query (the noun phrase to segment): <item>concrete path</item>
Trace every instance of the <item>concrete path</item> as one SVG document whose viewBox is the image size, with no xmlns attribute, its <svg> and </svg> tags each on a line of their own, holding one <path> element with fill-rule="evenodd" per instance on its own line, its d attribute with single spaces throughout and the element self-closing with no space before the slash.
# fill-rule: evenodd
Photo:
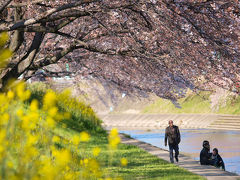
<svg viewBox="0 0 240 180">
<path fill-rule="evenodd" d="M 199 164 L 199 162 L 187 156 L 180 154 L 179 159 L 179 163 L 175 165 L 177 165 L 181 167 L 186 169 L 191 172 L 205 177 L 209 180 L 234 180 L 238 179 L 240 180 L 240 176 L 236 174 L 225 171 L 223 171 L 212 166 L 204 166 Z M 134 139 L 126 137 L 124 134 L 120 134 L 121 140 L 122 143 L 125 144 L 134 145 L 156 156 L 169 162 L 169 153 L 168 151 L 144 142 Z"/>
</svg>

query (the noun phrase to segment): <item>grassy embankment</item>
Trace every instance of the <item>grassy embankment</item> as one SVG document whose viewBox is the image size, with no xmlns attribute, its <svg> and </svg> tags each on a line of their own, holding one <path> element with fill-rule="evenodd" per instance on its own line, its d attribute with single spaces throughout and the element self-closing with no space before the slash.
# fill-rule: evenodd
<svg viewBox="0 0 240 180">
<path fill-rule="evenodd" d="M 198 94 L 190 94 L 188 95 L 184 98 L 179 99 L 178 102 L 180 104 L 181 108 L 176 108 L 172 102 L 170 101 L 165 99 L 159 98 L 153 103 L 149 105 L 142 110 L 143 113 L 188 113 L 193 114 L 206 113 L 227 114 L 240 115 L 240 96 L 236 97 L 232 96 L 228 96 L 226 100 L 220 100 L 218 104 L 217 103 L 218 108 L 211 109 L 210 98 L 211 93 L 209 92 L 202 92 Z"/>
<path fill-rule="evenodd" d="M 134 146 L 118 144 L 117 132 L 113 131 L 111 135 L 111 142 L 109 142 L 109 137 L 105 131 L 101 128 L 100 121 L 95 115 L 91 108 L 77 101 L 66 94 L 55 94 L 51 91 L 45 92 L 44 88 L 39 89 L 40 86 L 31 87 L 31 94 L 20 85 L 6 94 L 1 94 L 1 114 L 4 114 L 5 120 L 0 123 L 0 127 L 1 131 L 0 136 L 1 141 L 0 146 L 0 179 L 102 179 L 177 179 L 204 179 L 185 170 L 158 158 Z"/>
</svg>

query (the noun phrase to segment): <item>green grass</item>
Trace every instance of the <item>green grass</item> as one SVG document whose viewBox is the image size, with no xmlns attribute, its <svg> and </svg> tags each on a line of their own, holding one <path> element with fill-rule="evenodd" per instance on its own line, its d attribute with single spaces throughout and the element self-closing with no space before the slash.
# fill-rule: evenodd
<svg viewBox="0 0 240 180">
<path fill-rule="evenodd" d="M 188 114 L 206 114 L 208 113 L 225 114 L 240 115 L 240 96 L 234 96 L 230 95 L 225 99 L 220 100 L 217 106 L 218 106 L 217 111 L 215 106 L 214 110 L 211 109 L 210 98 L 209 98 L 211 94 L 210 92 L 201 92 L 198 94 L 190 94 L 188 95 L 184 98 L 179 99 L 178 102 L 180 104 L 181 108 L 176 108 L 174 104 L 169 100 L 159 98 L 149 105 L 142 110 L 142 113 L 161 113 L 172 114 L 170 113 L 177 114 L 185 113 Z"/>
<path fill-rule="evenodd" d="M 179 167 L 162 160 L 135 146 L 120 144 L 116 150 L 110 150 L 108 147 L 108 140 L 106 131 L 100 126 L 100 121 L 90 107 L 66 95 L 62 94 L 63 95 L 57 95 L 57 106 L 61 112 L 69 112 L 72 118 L 68 118 L 58 123 L 56 127 L 52 133 L 68 141 L 72 139 L 74 135 L 76 135 L 83 131 L 87 131 L 91 136 L 90 142 L 82 142 L 77 148 L 68 144 L 68 145 L 62 143 L 55 145 L 59 148 L 66 146 L 70 148 L 75 157 L 74 161 L 79 161 L 86 158 L 93 158 L 92 151 L 94 147 L 100 147 L 101 149 L 100 155 L 96 158 L 100 163 L 102 169 L 106 177 L 121 177 L 124 179 L 203 179 L 203 178 Z M 36 85 L 30 87 L 32 94 L 30 100 L 37 99 L 41 102 L 46 89 L 37 83 Z M 125 167 L 121 166 L 120 159 L 124 157 L 128 160 L 128 165 Z M 80 165 L 73 168 L 79 169 Z M 28 106 L 29 102 L 25 105 Z"/>
<path fill-rule="evenodd" d="M 201 92 L 201 93 L 197 95 L 195 94 L 191 94 L 184 98 L 179 99 L 178 102 L 180 104 L 181 108 L 176 108 L 174 104 L 169 100 L 159 98 L 152 104 L 144 108 L 142 112 L 145 113 L 211 113 L 210 103 L 209 99 L 210 93 L 208 92 Z"/>
<path fill-rule="evenodd" d="M 175 179 L 205 179 L 201 177 L 179 167 L 169 163 L 157 157 L 152 155 L 141 149 L 135 146 L 130 145 L 120 144 L 117 150 L 114 151 L 112 157 L 108 154 L 112 154 L 108 148 L 107 136 L 103 134 L 99 135 L 95 135 L 91 136 L 91 141 L 85 144 L 81 144 L 79 148 L 80 149 L 84 147 L 85 153 L 78 156 L 91 157 L 92 149 L 97 146 L 101 148 L 101 152 L 97 160 L 101 163 L 103 170 L 104 168 L 106 173 L 107 171 L 111 177 L 121 177 L 128 180 L 135 179 L 168 179 L 166 180 Z M 71 138 L 74 134 L 79 132 L 72 129 L 65 129 L 59 128 L 57 133 L 59 136 Z M 128 159 L 128 165 L 125 167 L 120 166 L 120 159 L 124 157 Z"/>
<path fill-rule="evenodd" d="M 225 105 L 221 105 L 220 104 L 219 109 L 217 113 L 222 114 L 227 114 L 240 115 L 240 96 L 234 97 L 236 96 L 229 96 L 226 101 L 226 104 Z"/>
</svg>

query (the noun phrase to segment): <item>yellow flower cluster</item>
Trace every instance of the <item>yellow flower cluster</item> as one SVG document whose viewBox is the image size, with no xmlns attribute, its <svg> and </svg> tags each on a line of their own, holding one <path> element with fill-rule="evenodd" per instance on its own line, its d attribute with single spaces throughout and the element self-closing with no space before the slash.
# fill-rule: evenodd
<svg viewBox="0 0 240 180">
<path fill-rule="evenodd" d="M 110 150 L 111 149 L 117 149 L 117 146 L 120 142 L 121 141 L 119 136 L 118 135 L 118 130 L 115 128 L 113 128 L 110 132 L 108 137 L 109 143 Z"/>
<path fill-rule="evenodd" d="M 17 82 L 8 92 L 0 94 L 0 116 L 2 117 L 0 125 L 0 174 L 2 179 L 12 179 L 16 178 L 21 179 L 55 179 L 57 176 L 62 177 L 67 173 L 63 170 L 70 162 L 72 156 L 70 150 L 64 148 L 62 149 L 58 149 L 54 148 L 54 144 L 61 139 L 56 137 L 52 133 L 55 127 L 56 121 L 58 121 L 57 114 L 61 115 L 55 105 L 55 98 L 56 96 L 54 92 L 47 92 L 43 99 L 47 99 L 43 103 L 44 109 L 39 108 L 39 102 L 34 98 L 27 107 L 25 101 L 28 100 L 31 94 L 29 90 L 26 90 L 24 82 Z M 48 107 L 48 110 L 44 110 L 45 107 Z M 51 102 L 48 101 L 50 98 Z"/>
<path fill-rule="evenodd" d="M 74 135 L 70 138 L 62 137 L 57 134 L 57 126 L 61 124 L 65 127 L 61 121 L 71 118 L 74 113 L 79 112 L 80 116 L 92 123 L 94 127 L 100 126 L 100 121 L 91 108 L 73 98 L 70 97 L 71 92 L 67 91 L 57 95 L 53 90 L 48 90 L 44 95 L 43 102 L 35 99 L 30 100 L 31 92 L 26 86 L 25 82 L 10 81 L 8 91 L 0 94 L 0 179 L 29 179 L 38 180 L 45 179 L 49 180 L 56 179 L 113 179 L 101 168 L 97 158 L 101 152 L 100 147 L 94 147 L 90 156 L 85 156 L 81 154 L 86 149 L 79 149 L 81 142 L 84 146 L 86 142 L 90 141 L 90 136 L 87 132 L 83 131 L 78 135 Z M 11 55 L 10 51 L 4 47 L 9 38 L 6 32 L 0 35 L 0 68 L 6 67 L 7 60 Z M 109 147 L 115 150 L 120 142 L 117 129 L 113 129 L 110 133 L 109 138 Z M 127 160 L 123 158 L 120 162 L 122 166 L 127 166 Z M 65 107 L 65 111 L 61 111 L 61 107 Z M 66 107 L 68 107 L 68 112 L 66 112 Z M 122 179 L 117 177 L 116 179 Z"/>
<path fill-rule="evenodd" d="M 31 95 L 30 91 L 26 89 L 24 82 L 17 82 L 8 92 L 0 94 L 0 114 L 1 118 L 0 125 L 0 179 L 57 179 L 97 179 L 106 178 L 111 179 L 108 174 L 106 175 L 103 169 L 97 159 L 101 153 L 101 149 L 98 147 L 93 147 L 91 155 L 86 157 L 82 156 L 79 158 L 76 152 L 84 152 L 84 149 L 79 149 L 81 143 L 86 143 L 90 140 L 90 136 L 86 131 L 73 135 L 69 140 L 56 134 L 56 126 L 62 119 L 71 117 L 70 113 L 60 112 L 57 106 L 57 102 L 59 95 L 52 91 L 48 90 L 43 98 L 43 104 L 35 99 L 28 103 L 26 103 Z M 117 129 L 112 129 L 109 135 L 109 147 L 115 150 L 120 142 Z M 127 165 L 127 159 L 121 159 L 120 163 L 123 167 Z M 61 144 L 61 147 L 57 146 Z"/>
<path fill-rule="evenodd" d="M 71 97 L 71 93 L 70 90 L 66 90 L 61 93 L 57 95 L 57 98 L 59 102 L 58 104 L 61 106 L 66 107 L 68 107 L 68 111 L 71 113 L 75 113 L 78 112 L 84 120 L 85 119 L 86 119 L 94 125 L 94 127 L 95 127 L 101 124 L 101 122 L 95 114 L 93 110 L 90 106 L 87 106 L 83 103 L 78 101 L 74 98 Z"/>
<path fill-rule="evenodd" d="M 5 33 L 1 33 L 0 36 L 0 68 L 4 68 L 7 64 L 7 60 L 11 57 L 12 53 L 8 48 L 4 48 L 4 47 L 8 40 L 9 39 L 8 36 L 7 32 L 3 32 Z"/>
</svg>

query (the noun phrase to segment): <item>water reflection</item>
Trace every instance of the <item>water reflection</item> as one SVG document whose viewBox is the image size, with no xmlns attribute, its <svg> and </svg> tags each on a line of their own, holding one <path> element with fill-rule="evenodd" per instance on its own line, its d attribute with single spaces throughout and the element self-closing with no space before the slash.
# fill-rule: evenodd
<svg viewBox="0 0 240 180">
<path fill-rule="evenodd" d="M 181 133 L 181 142 L 179 146 L 180 152 L 192 156 L 194 159 L 199 160 L 199 154 L 202 148 L 202 141 L 207 140 L 210 142 L 211 150 L 216 147 L 219 151 L 219 153 L 222 157 L 225 163 L 226 169 L 227 171 L 234 172 L 240 174 L 240 131 L 235 131 L 215 130 L 197 129 L 199 130 L 193 129 L 180 129 Z M 121 130 L 121 132 L 128 134 L 132 137 L 137 139 L 151 144 L 164 149 L 169 148 L 164 146 L 164 136 L 165 130 L 154 130 L 150 131 L 140 130 Z"/>
</svg>

